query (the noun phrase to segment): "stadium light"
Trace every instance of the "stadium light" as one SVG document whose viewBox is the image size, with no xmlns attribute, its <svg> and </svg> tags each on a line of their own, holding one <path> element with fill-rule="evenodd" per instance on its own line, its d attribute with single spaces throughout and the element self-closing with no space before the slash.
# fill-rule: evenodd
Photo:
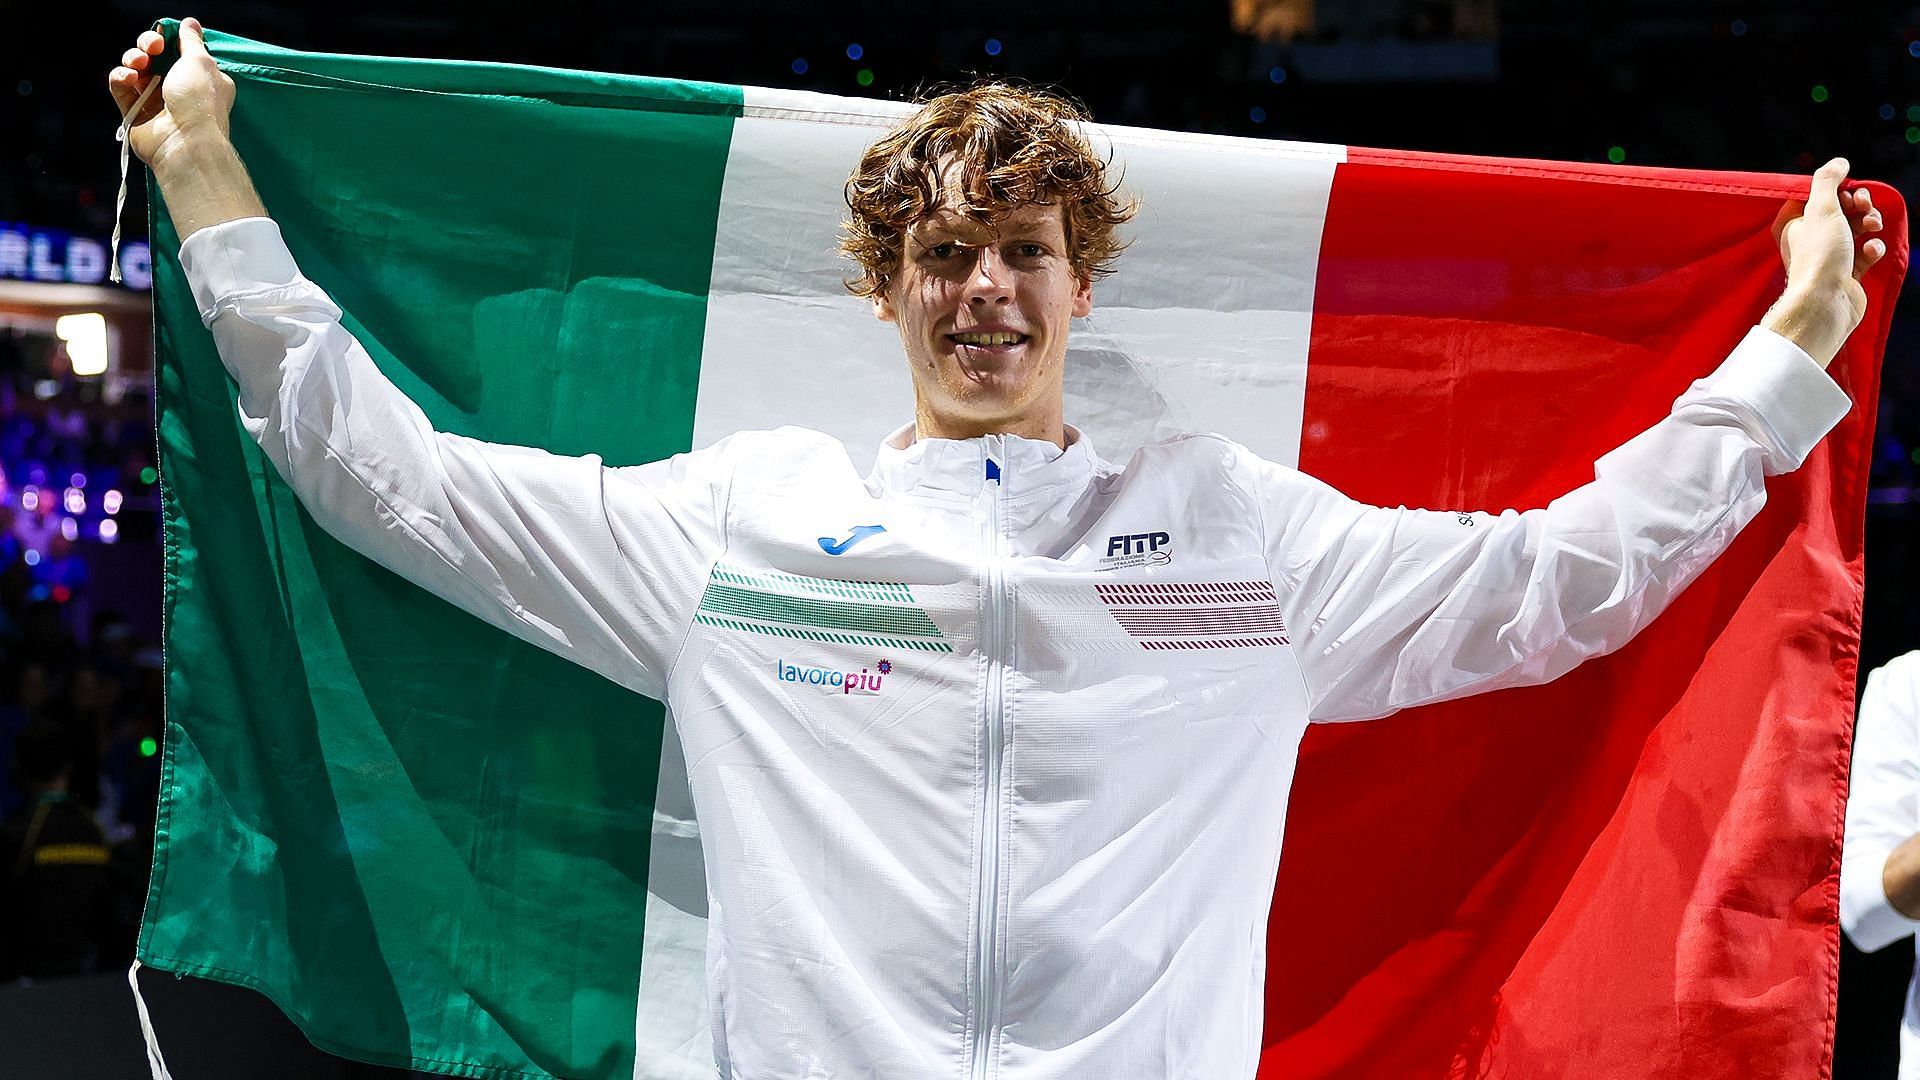
<svg viewBox="0 0 1920 1080">
<path fill-rule="evenodd" d="M 66 342 L 74 376 L 97 376 L 105 373 L 108 365 L 106 323 L 104 315 L 97 313 L 82 313 L 60 316 L 56 321 L 56 335 Z"/>
</svg>

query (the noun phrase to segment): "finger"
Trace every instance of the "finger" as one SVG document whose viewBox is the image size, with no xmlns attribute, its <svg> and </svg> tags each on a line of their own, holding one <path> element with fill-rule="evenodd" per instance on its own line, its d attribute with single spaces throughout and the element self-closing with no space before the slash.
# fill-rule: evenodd
<svg viewBox="0 0 1920 1080">
<path fill-rule="evenodd" d="M 1859 231 L 1874 232 L 1881 231 L 1884 225 L 1882 216 L 1878 210 L 1874 210 L 1863 216 L 1858 223 Z"/>
<path fill-rule="evenodd" d="M 1808 206 L 1823 210 L 1840 208 L 1839 185 L 1846 178 L 1849 166 L 1846 159 L 1836 157 L 1824 164 L 1813 174 L 1808 201 Z"/>
<path fill-rule="evenodd" d="M 136 125 L 150 119 L 163 108 L 158 94 L 149 93 L 157 87 L 157 77 L 124 67 L 116 68 L 110 79 L 110 87 L 123 118 L 127 123 Z M 151 99 L 143 104 L 142 97 Z"/>
<path fill-rule="evenodd" d="M 124 66 L 114 68 L 109 76 L 109 89 L 123 117 L 138 99 L 140 77 L 140 73 Z"/>
<path fill-rule="evenodd" d="M 144 90 L 148 76 L 122 64 L 108 73 L 108 88 L 113 91 L 113 99 L 118 100 L 123 96 L 128 99 L 121 105 L 121 111 L 127 111 L 127 107 L 140 97 L 140 90 Z"/>
<path fill-rule="evenodd" d="M 141 50 L 151 55 L 157 56 L 164 52 L 165 46 L 165 37 L 156 31 L 146 30 L 139 36 L 136 47 Z"/>
<path fill-rule="evenodd" d="M 179 40 L 182 57 L 186 59 L 201 58 L 211 59 L 204 43 L 203 28 L 197 19 L 189 17 L 180 23 Z"/>
<path fill-rule="evenodd" d="M 152 56 L 138 48 L 129 48 L 123 55 L 120 61 L 121 65 L 138 71 L 144 71 L 150 62 Z"/>
<path fill-rule="evenodd" d="M 1878 238 L 1868 240 L 1861 248 L 1858 256 L 1855 261 L 1853 275 L 1856 279 L 1860 278 L 1886 254 L 1886 244 Z"/>
</svg>

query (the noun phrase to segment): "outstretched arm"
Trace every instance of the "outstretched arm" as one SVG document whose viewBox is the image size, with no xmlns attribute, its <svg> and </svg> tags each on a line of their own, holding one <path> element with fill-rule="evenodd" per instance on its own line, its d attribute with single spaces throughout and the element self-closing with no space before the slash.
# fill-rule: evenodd
<svg viewBox="0 0 1920 1080">
<path fill-rule="evenodd" d="M 1583 660 L 1616 649 L 1646 625 L 1725 548 L 1766 502 L 1764 477 L 1795 469 L 1851 404 L 1824 370 L 1865 312 L 1860 278 L 1884 253 L 1880 217 L 1864 192 L 1840 192 L 1847 164 L 1836 159 L 1815 175 L 1809 204 L 1789 206 L 1778 223 L 1789 282 L 1780 300 L 1719 369 L 1687 390 L 1666 419 L 1596 462 L 1595 480 L 1540 509 L 1491 515 L 1364 506 L 1293 470 L 1263 466 L 1258 492 L 1268 523 L 1269 560 L 1318 720 L 1375 718 L 1409 706 L 1555 678 Z"/>
<path fill-rule="evenodd" d="M 226 132 L 235 87 L 208 56 L 196 21 L 180 26 L 181 57 L 129 125 L 132 148 L 151 165 L 183 241 L 179 257 L 198 308 L 238 389 L 240 420 L 318 523 L 347 545 L 468 612 L 642 693 L 664 697 L 669 666 L 721 545 L 730 453 L 723 447 L 632 468 L 607 468 L 596 456 L 564 457 L 529 448 L 495 445 L 434 430 L 424 413 L 384 376 L 363 346 L 340 323 L 341 312 L 326 293 L 300 273 L 274 222 L 268 219 Z M 164 43 L 149 31 L 109 78 L 122 110 L 133 109 L 153 80 L 146 70 Z"/>
</svg>

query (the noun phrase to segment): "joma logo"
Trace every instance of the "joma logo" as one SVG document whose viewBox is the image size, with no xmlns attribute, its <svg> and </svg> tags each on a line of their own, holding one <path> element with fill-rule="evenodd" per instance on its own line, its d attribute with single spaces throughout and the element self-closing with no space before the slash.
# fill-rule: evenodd
<svg viewBox="0 0 1920 1080">
<path fill-rule="evenodd" d="M 1142 555 L 1158 551 L 1163 546 L 1170 542 L 1170 533 L 1162 531 L 1144 533 L 1109 536 L 1107 556 Z"/>
</svg>

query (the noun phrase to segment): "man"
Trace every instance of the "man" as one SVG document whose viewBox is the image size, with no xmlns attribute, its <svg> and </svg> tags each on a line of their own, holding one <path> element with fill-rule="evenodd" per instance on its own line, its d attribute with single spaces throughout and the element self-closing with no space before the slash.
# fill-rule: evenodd
<svg viewBox="0 0 1920 1080">
<path fill-rule="evenodd" d="M 1857 717 L 1841 869 L 1840 910 L 1842 927 L 1858 947 L 1871 953 L 1913 935 L 1920 922 L 1920 652 L 1903 654 L 1869 674 Z M 1920 1078 L 1920 971 L 1909 986 L 1900 1035 L 1900 1080 Z"/>
<path fill-rule="evenodd" d="M 1265 931 L 1296 748 L 1309 720 L 1363 719 L 1427 701 L 1550 678 L 1627 640 L 1712 559 L 1764 502 L 1763 475 L 1793 468 L 1849 406 L 1823 370 L 1866 307 L 1856 276 L 1882 255 L 1878 215 L 1836 161 L 1818 176 L 1812 210 L 1783 226 L 1788 293 L 1718 372 L 1688 391 L 1669 418 L 1600 462 L 1599 479 L 1541 510 L 1493 515 L 1373 509 L 1214 436 L 1147 446 L 1123 467 L 1104 462 L 1063 417 L 1063 365 L 1071 320 L 1088 312 L 1127 213 L 1058 100 L 996 85 L 937 99 L 873 146 L 849 180 L 846 248 L 861 268 L 855 288 L 898 331 L 915 390 L 915 412 L 863 479 L 831 438 L 797 429 L 743 433 L 674 460 L 625 469 L 437 433 L 376 369 L 320 288 L 300 276 L 224 134 L 232 93 L 188 21 L 160 100 L 137 106 L 161 41 L 145 35 L 110 80 L 183 238 L 182 266 L 240 392 L 241 419 L 320 523 L 350 544 L 477 616 L 672 706 L 709 855 L 709 977 L 716 1056 L 724 1076 L 1218 1077 L 1252 1075 L 1259 1043 Z"/>
</svg>

